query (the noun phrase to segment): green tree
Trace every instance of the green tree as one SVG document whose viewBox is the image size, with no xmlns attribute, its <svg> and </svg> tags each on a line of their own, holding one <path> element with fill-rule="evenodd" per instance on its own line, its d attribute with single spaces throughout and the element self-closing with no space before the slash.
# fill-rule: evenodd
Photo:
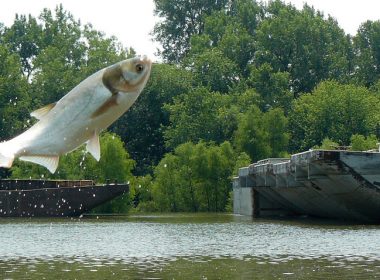
<svg viewBox="0 0 380 280">
<path fill-rule="evenodd" d="M 6 44 L 10 46 L 12 52 L 16 53 L 20 56 L 23 69 L 23 71 L 29 80 L 34 68 L 33 61 L 35 57 L 39 55 L 41 49 L 42 41 L 42 26 L 38 24 L 36 19 L 30 15 L 29 16 L 16 14 L 15 19 L 12 26 L 5 28 L 3 36 L 1 41 Z"/>
<path fill-rule="evenodd" d="M 355 134 L 351 136 L 351 142 L 350 146 L 351 146 L 350 150 L 355 151 L 365 151 L 373 149 L 377 149 L 377 143 L 378 141 L 375 135 L 370 135 L 367 137 L 364 136 L 359 134 Z"/>
<path fill-rule="evenodd" d="M 116 41 L 115 38 L 105 38 L 101 33 L 94 30 L 90 26 L 82 27 L 80 23 L 71 14 L 64 10 L 62 5 L 56 8 L 55 15 L 49 10 L 45 10 L 41 13 L 40 18 L 43 24 L 43 39 L 41 52 L 33 61 L 36 73 L 32 82 L 33 91 L 36 97 L 44 104 L 55 102 L 68 92 L 80 82 L 88 76 L 104 67 L 121 60 L 125 58 L 127 54 Z"/>
<path fill-rule="evenodd" d="M 166 211 L 176 212 L 179 211 L 178 198 L 179 197 L 178 186 L 176 180 L 177 176 L 176 171 L 176 159 L 173 154 L 168 153 L 164 157 L 155 168 L 154 173 L 155 178 L 152 193 L 159 210 L 163 212 Z"/>
<path fill-rule="evenodd" d="M 195 55 L 188 59 L 186 63 L 192 65 L 191 67 L 194 73 L 195 78 L 202 86 L 210 88 L 211 91 L 216 91 L 220 92 L 225 93 L 237 83 L 239 79 L 239 75 L 237 65 L 227 57 L 223 55 L 221 51 L 217 49 L 210 49 L 205 51 L 198 55 Z"/>
<path fill-rule="evenodd" d="M 288 120 L 285 116 L 283 110 L 278 108 L 267 111 L 263 116 L 263 125 L 267 134 L 267 141 L 271 149 L 270 157 L 286 157 L 288 148 L 289 141 L 288 124 Z"/>
<path fill-rule="evenodd" d="M 269 143 L 266 141 L 268 136 L 264 128 L 263 121 L 262 123 L 263 114 L 257 106 L 251 106 L 249 110 L 245 113 L 240 116 L 238 127 L 235 133 L 234 143 L 238 151 L 247 153 L 253 161 L 256 161 L 270 156 L 271 150 Z"/>
<path fill-rule="evenodd" d="M 19 161 L 12 167 L 12 178 L 30 178 L 37 179 L 42 177 L 48 179 L 85 179 L 94 180 L 100 183 L 104 183 L 108 180 L 122 182 L 126 182 L 132 178 L 132 169 L 134 168 L 135 162 L 130 157 L 128 153 L 124 148 L 124 145 L 119 136 L 105 131 L 100 137 L 101 155 L 100 161 L 98 162 L 82 148 L 76 150 L 61 157 L 57 172 L 54 174 L 49 173 L 45 168 L 35 164 Z"/>
<path fill-rule="evenodd" d="M 208 186 L 212 189 L 211 196 L 211 206 L 209 203 L 206 208 L 210 211 L 225 211 L 225 208 L 228 202 L 231 182 L 230 184 L 232 172 L 235 162 L 234 152 L 229 142 L 223 142 L 220 146 L 210 147 L 207 154 L 208 162 L 207 170 L 208 176 Z"/>
<path fill-rule="evenodd" d="M 323 139 L 327 137 L 341 145 L 348 145 L 352 134 L 368 135 L 374 132 L 379 121 L 379 116 L 380 105 L 379 98 L 372 93 L 367 88 L 351 85 L 343 85 L 333 81 L 322 82 L 311 94 L 306 94 L 294 102 L 292 110 L 289 115 L 290 141 L 291 151 L 301 151 L 320 144 Z"/>
<path fill-rule="evenodd" d="M 230 190 L 230 180 L 236 161 L 236 157 L 231 145 L 227 142 L 223 143 L 219 146 L 202 142 L 195 144 L 189 142 L 180 145 L 175 149 L 173 153 L 166 154 L 165 156 L 155 169 L 154 183 L 152 189 L 153 198 L 160 211 L 224 211 L 229 200 Z"/>
<path fill-rule="evenodd" d="M 85 76 L 88 76 L 103 68 L 122 60 L 130 57 L 134 56 L 135 52 L 132 48 L 126 51 L 116 37 L 112 37 L 108 38 L 101 32 L 96 30 L 90 25 L 86 25 L 82 31 L 82 35 L 87 44 L 85 51 L 86 60 L 82 66 L 82 71 L 84 71 Z"/>
<path fill-rule="evenodd" d="M 327 79 L 347 80 L 351 70 L 349 61 L 351 48 L 350 41 L 344 32 L 333 18 L 324 19 L 323 14 L 306 5 L 300 12 L 295 7 L 277 0 L 269 3 L 266 16 L 257 29 L 256 43 L 255 64 L 258 66 L 268 62 L 275 71 L 290 73 L 290 87 L 296 96 L 302 92 L 309 92 L 321 81 Z"/>
<path fill-rule="evenodd" d="M 332 150 L 334 150 L 338 149 L 339 145 L 339 144 L 335 142 L 328 138 L 324 138 L 320 146 L 315 146 L 314 149 Z"/>
<path fill-rule="evenodd" d="M 210 92 L 204 87 L 194 89 L 187 94 L 183 94 L 175 98 L 173 104 L 168 104 L 164 107 L 169 111 L 171 124 L 164 131 L 167 147 L 174 148 L 180 144 L 190 141 L 195 143 L 202 139 L 205 141 L 214 141 L 220 143 L 229 138 L 233 131 L 228 131 L 227 127 L 228 123 L 223 123 L 222 119 L 228 116 L 228 109 L 232 101 L 232 97 L 215 92 Z"/>
<path fill-rule="evenodd" d="M 130 188 L 129 195 L 133 204 L 135 212 L 151 212 L 158 211 L 159 208 L 153 198 L 152 190 L 153 190 L 153 177 L 149 174 L 145 176 L 136 177 L 136 180 L 132 183 Z"/>
<path fill-rule="evenodd" d="M 19 133 L 29 125 L 27 121 L 31 100 L 27 93 L 28 85 L 26 80 L 22 73 L 22 67 L 20 57 L 16 54 L 12 54 L 11 50 L 4 45 L 0 45 L 0 133 L 0 138 L 2 141 L 7 140 L 12 136 Z"/>
<path fill-rule="evenodd" d="M 254 67 L 252 68 L 249 79 L 249 85 L 253 87 L 260 95 L 260 109 L 264 111 L 270 108 L 276 108 L 280 107 L 287 111 L 290 109 L 290 105 L 293 98 L 293 96 L 289 89 L 290 78 L 288 72 L 275 72 L 270 64 L 265 63 L 258 67 L 259 68 Z"/>
<path fill-rule="evenodd" d="M 256 1 L 242 0 L 231 1 L 227 9 L 217 10 L 205 17 L 204 24 L 204 32 L 198 35 L 196 34 L 192 35 L 190 42 L 190 50 L 186 58 L 193 62 L 197 61 L 202 53 L 210 52 L 215 53 L 219 52 L 221 57 L 228 60 L 230 64 L 234 66 L 234 75 L 235 79 L 244 77 L 245 79 L 249 74 L 249 69 L 248 65 L 253 62 L 255 50 L 255 37 L 256 29 L 262 17 L 263 9 Z"/>
<path fill-rule="evenodd" d="M 161 43 L 163 49 L 161 55 L 166 61 L 178 63 L 185 56 L 189 49 L 190 39 L 192 35 L 198 34 L 202 34 L 204 29 L 204 20 L 205 16 L 210 14 L 214 11 L 224 9 L 229 1 L 227 0 L 208 0 L 202 1 L 198 0 L 194 1 L 180 0 L 154 0 L 155 6 L 155 15 L 160 16 L 160 21 L 156 24 L 153 32 L 157 41 Z"/>
<path fill-rule="evenodd" d="M 289 140 L 289 136 L 287 130 L 288 121 L 282 109 L 273 109 L 265 113 L 261 112 L 259 108 L 253 105 L 247 112 L 241 114 L 239 120 L 238 127 L 235 133 L 234 143 L 238 152 L 244 152 L 249 155 L 252 160 L 255 161 L 270 157 L 283 157 L 287 156 L 287 152 Z"/>
<path fill-rule="evenodd" d="M 99 162 L 96 166 L 95 174 L 92 174 L 93 177 L 97 176 L 101 182 L 105 182 L 107 179 L 112 180 L 116 180 L 119 182 L 125 182 L 129 180 L 132 176 L 132 170 L 135 165 L 135 161 L 131 159 L 128 152 L 124 149 L 124 144 L 119 136 L 111 133 L 104 133 L 100 139 L 101 143 L 101 158 Z"/>
<path fill-rule="evenodd" d="M 28 91 L 33 101 L 33 106 L 37 107 L 56 101 L 69 91 L 83 79 L 102 68 L 125 58 L 128 54 L 114 37 L 105 38 L 103 34 L 93 29 L 91 25 L 81 26 L 80 22 L 70 13 L 64 10 L 63 5 L 58 5 L 54 12 L 44 8 L 39 17 L 39 21 L 32 16 L 16 15 L 13 25 L 4 29 L 0 42 L 9 46 L 11 51 L 20 57 L 22 66 L 22 72 L 29 82 Z"/>
<path fill-rule="evenodd" d="M 355 58 L 355 73 L 354 77 L 361 85 L 370 86 L 375 84 L 380 77 L 380 21 L 365 21 L 359 28 L 357 33 L 353 39 L 354 44 Z"/>
<path fill-rule="evenodd" d="M 193 83 L 193 78 L 191 72 L 173 65 L 161 64 L 155 64 L 152 68 L 151 76 L 144 90 L 136 102 L 127 113 L 122 116 L 119 120 L 112 125 L 111 130 L 120 135 L 125 143 L 128 150 L 137 163 L 136 170 L 136 175 L 142 175 L 152 171 L 151 168 L 157 164 L 168 150 L 165 146 L 163 131 L 169 124 L 169 115 L 167 111 L 163 109 L 165 103 L 171 103 L 173 98 L 181 94 L 189 92 Z"/>
</svg>

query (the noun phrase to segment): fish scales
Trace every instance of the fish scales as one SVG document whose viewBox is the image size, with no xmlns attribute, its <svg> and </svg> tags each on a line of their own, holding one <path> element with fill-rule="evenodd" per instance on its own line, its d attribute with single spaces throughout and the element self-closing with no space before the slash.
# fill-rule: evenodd
<svg viewBox="0 0 380 280">
<path fill-rule="evenodd" d="M 151 61 L 146 57 L 128 59 L 101 70 L 90 76 L 79 84 L 57 102 L 31 113 L 31 115 L 40 119 L 34 126 L 18 136 L 8 141 L 0 143 L 0 167 L 10 168 L 15 158 L 36 163 L 44 166 L 54 173 L 58 165 L 59 156 L 74 150 L 87 141 L 87 150 L 93 155 L 96 160 L 100 160 L 99 133 L 108 127 L 131 107 L 143 89 L 149 77 L 151 69 Z"/>
</svg>

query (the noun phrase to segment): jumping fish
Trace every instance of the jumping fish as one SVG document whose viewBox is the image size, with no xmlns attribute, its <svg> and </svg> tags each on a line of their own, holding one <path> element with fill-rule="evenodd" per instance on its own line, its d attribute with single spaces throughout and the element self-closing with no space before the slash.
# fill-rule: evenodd
<svg viewBox="0 0 380 280">
<path fill-rule="evenodd" d="M 56 171 L 59 161 L 59 156 L 73 151 L 86 142 L 86 150 L 99 162 L 100 155 L 99 133 L 107 128 L 131 107 L 143 89 L 149 77 L 152 63 L 148 58 L 144 56 L 125 60 L 103 69 L 85 79 L 57 102 L 46 106 L 31 113 L 31 115 L 39 120 L 36 124 L 18 136 L 8 141 L 0 143 L 0 167 L 10 168 L 15 158 L 45 166 L 52 174 Z"/>
</svg>

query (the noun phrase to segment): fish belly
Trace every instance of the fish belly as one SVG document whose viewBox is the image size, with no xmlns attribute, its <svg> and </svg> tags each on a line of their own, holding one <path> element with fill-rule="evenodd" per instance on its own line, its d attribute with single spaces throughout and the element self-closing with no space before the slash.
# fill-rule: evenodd
<svg viewBox="0 0 380 280">
<path fill-rule="evenodd" d="M 133 104 L 137 97 L 131 96 L 121 95 L 118 105 L 113 107 L 108 111 L 96 118 L 92 118 L 92 114 L 95 109 L 83 108 L 73 110 L 78 112 L 73 119 L 74 112 L 70 112 L 67 108 L 65 114 L 56 114 L 56 117 L 48 120 L 41 121 L 29 130 L 17 137 L 15 143 L 17 142 L 17 138 L 21 140 L 18 145 L 21 149 L 17 156 L 43 155 L 47 155 L 59 156 L 65 154 L 74 150 L 89 140 L 95 134 L 97 135 L 111 125 L 115 121 Z M 96 102 L 100 104 L 101 102 Z"/>
</svg>

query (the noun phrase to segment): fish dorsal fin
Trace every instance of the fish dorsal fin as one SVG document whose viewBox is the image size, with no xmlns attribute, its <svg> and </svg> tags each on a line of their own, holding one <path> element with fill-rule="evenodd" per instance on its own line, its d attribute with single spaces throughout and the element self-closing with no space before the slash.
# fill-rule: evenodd
<svg viewBox="0 0 380 280">
<path fill-rule="evenodd" d="M 21 160 L 30 162 L 38 164 L 43 166 L 47 168 L 51 173 L 55 173 L 56 170 L 58 166 L 59 161 L 59 157 L 57 156 L 47 156 L 41 155 L 43 156 L 23 156 L 19 158 Z"/>
<path fill-rule="evenodd" d="M 95 130 L 93 134 L 93 135 L 87 142 L 86 150 L 98 161 L 100 160 L 100 149 L 99 136 L 97 132 Z"/>
<path fill-rule="evenodd" d="M 41 120 L 41 118 L 47 114 L 51 109 L 53 109 L 56 104 L 57 103 L 52 103 L 34 111 L 30 114 L 31 116 L 37 118 L 35 119 Z"/>
</svg>

